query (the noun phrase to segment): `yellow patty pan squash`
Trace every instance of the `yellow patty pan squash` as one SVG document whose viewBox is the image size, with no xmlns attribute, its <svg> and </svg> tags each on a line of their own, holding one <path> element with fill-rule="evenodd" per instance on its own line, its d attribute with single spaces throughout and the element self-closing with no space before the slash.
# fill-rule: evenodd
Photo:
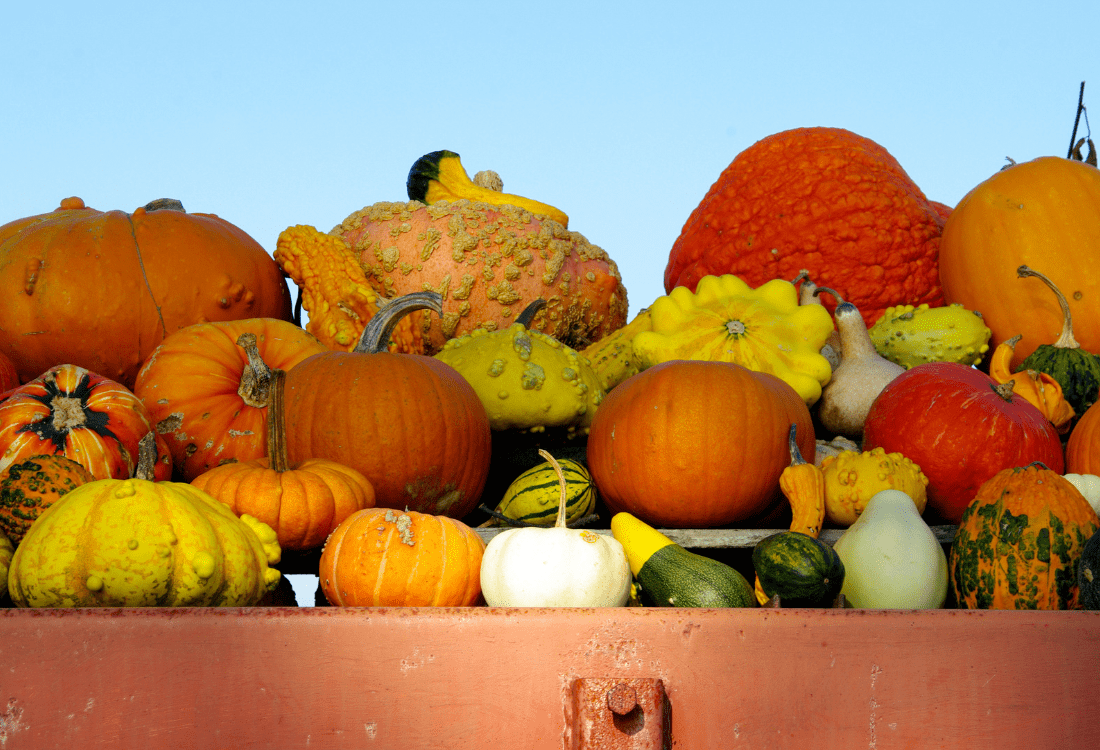
<svg viewBox="0 0 1100 750">
<path fill-rule="evenodd" d="M 98 480 L 78 487 L 50 506 L 32 525 L 15 552 L 9 576 L 11 600 L 19 607 L 149 607 L 252 606 L 277 585 L 281 573 L 268 566 L 280 561 L 280 550 L 273 529 L 248 515 L 237 518 L 226 505 L 187 484 L 131 478 Z"/>
<path fill-rule="evenodd" d="M 492 431 L 512 429 L 537 432 L 553 427 L 562 427 L 571 432 L 587 434 L 597 407 L 605 395 L 598 376 L 588 359 L 553 337 L 527 328 L 523 321 L 528 317 L 525 311 L 518 321 L 505 329 L 493 331 L 478 329 L 448 341 L 436 357 L 458 371 L 472 386 L 485 407 Z"/>
<path fill-rule="evenodd" d="M 734 275 L 702 277 L 693 293 L 685 287 L 677 287 L 668 295 L 658 298 L 649 308 L 652 330 L 639 332 L 633 339 L 633 354 L 641 370 L 671 360 L 703 360 L 733 362 L 755 371 L 773 374 L 791 385 L 809 406 L 815 403 L 832 374 L 832 367 L 820 351 L 833 330 L 833 319 L 822 305 L 799 305 L 796 285 L 784 280 L 772 280 L 755 289 Z"/>
</svg>

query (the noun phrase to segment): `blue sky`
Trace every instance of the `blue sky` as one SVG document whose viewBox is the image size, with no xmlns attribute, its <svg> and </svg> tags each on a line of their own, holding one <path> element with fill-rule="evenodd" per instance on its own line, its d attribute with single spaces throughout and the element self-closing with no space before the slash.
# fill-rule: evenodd
<svg viewBox="0 0 1100 750">
<path fill-rule="evenodd" d="M 1060 2 L 790 3 L 511 2 L 327 3 L 302 3 L 11 3 L 5 10 L 5 42 L 0 47 L 0 75 L 6 102 L 0 122 L 0 223 L 54 209 L 65 196 L 78 195 L 94 208 L 131 210 L 157 197 L 178 197 L 189 210 L 217 214 L 246 230 L 271 252 L 280 230 L 297 223 L 329 230 L 351 212 L 380 200 L 404 200 L 406 172 L 419 155 L 444 148 L 459 152 L 469 173 L 492 168 L 503 177 L 505 190 L 556 205 L 570 215 L 570 226 L 607 251 L 620 267 L 633 312 L 664 293 L 662 277 L 670 248 L 691 211 L 734 156 L 761 138 L 789 128 L 820 125 L 847 128 L 877 141 L 891 152 L 929 197 L 952 205 L 1011 156 L 1019 161 L 1067 151 L 1080 81 L 1100 118 L 1100 55 L 1083 5 Z"/>
</svg>

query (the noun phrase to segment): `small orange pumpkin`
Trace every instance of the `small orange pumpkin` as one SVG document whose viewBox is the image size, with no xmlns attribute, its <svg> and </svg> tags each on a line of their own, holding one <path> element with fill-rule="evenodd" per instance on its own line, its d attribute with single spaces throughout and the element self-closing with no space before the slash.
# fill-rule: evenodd
<svg viewBox="0 0 1100 750">
<path fill-rule="evenodd" d="M 281 548 L 296 550 L 312 549 L 322 545 L 329 534 L 353 512 L 375 506 L 374 490 L 368 479 L 354 469 L 326 459 L 311 459 L 292 466 L 287 462 L 283 409 L 284 371 L 273 370 L 266 427 L 267 457 L 241 462 L 232 462 L 215 467 L 194 478 L 190 484 L 229 506 L 236 516 L 247 514 L 265 523 L 275 530 Z"/>
<path fill-rule="evenodd" d="M 0 534 L 6 535 L 15 545 L 19 544 L 33 522 L 58 499 L 72 490 L 95 479 L 83 465 L 55 453 L 30 457 L 9 466 L 0 475 Z"/>
<path fill-rule="evenodd" d="M 1100 400 L 1087 409 L 1072 429 L 1065 447 L 1065 473 L 1088 474 L 1100 474 Z"/>
<path fill-rule="evenodd" d="M 781 499 L 780 476 L 792 461 L 788 438 L 792 423 L 795 427 L 797 448 L 801 455 L 814 455 L 816 441 L 809 409 L 795 390 L 777 377 L 727 362 L 674 360 L 653 366 L 618 385 L 606 396 L 596 413 L 587 442 L 587 463 L 602 498 L 612 513 L 627 512 L 653 526 L 703 528 L 743 521 L 761 515 Z"/>
<path fill-rule="evenodd" d="M 326 542 L 320 558 L 319 571 L 321 589 L 329 603 L 338 606 L 473 606 L 481 600 L 480 570 L 485 544 L 474 530 L 459 520 L 411 511 L 402 512 L 392 509 L 375 508 L 357 511 L 339 525 Z"/>
</svg>

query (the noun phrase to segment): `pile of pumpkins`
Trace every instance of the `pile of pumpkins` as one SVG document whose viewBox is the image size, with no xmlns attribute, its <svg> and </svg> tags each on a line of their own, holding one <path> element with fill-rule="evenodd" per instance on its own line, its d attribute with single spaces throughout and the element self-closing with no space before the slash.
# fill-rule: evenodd
<svg viewBox="0 0 1100 750">
<path fill-rule="evenodd" d="M 847 606 L 885 608 L 1100 608 L 1100 356 L 1096 251 L 1100 249 L 1100 170 L 1082 160 L 1047 157 L 1009 166 L 976 187 L 953 209 L 927 199 L 883 148 L 846 130 L 808 127 L 772 135 L 737 156 L 693 212 L 670 252 L 663 295 L 628 321 L 626 294 L 614 260 L 573 230 L 561 210 L 504 192 L 494 172 L 468 177 L 456 153 L 439 150 L 416 161 L 408 177 L 408 203 L 374 203 L 326 234 L 304 225 L 287 227 L 272 256 L 229 222 L 161 200 L 128 213 L 94 211 L 72 197 L 53 212 L 0 225 L 0 277 L 10 312 L 0 335 L 0 533 L 0 581 L 16 606 L 248 606 L 270 601 L 282 555 L 320 551 L 317 574 L 326 600 L 336 606 Z M 752 550 L 751 572 L 684 549 L 667 529 L 770 528 Z M 310 319 L 303 330 L 289 296 L 288 277 Z"/>
</svg>

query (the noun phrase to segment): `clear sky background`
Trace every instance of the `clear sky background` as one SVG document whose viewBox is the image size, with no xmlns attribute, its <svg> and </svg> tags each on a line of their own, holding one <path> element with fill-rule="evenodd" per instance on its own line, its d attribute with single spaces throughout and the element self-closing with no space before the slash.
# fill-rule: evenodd
<svg viewBox="0 0 1100 750">
<path fill-rule="evenodd" d="M 634 313 L 660 295 L 669 250 L 691 211 L 736 154 L 771 133 L 802 126 L 839 126 L 873 139 L 889 150 L 930 198 L 952 205 L 1011 158 L 1066 154 L 1081 80 L 1100 131 L 1100 51 L 1088 4 L 1057 2 L 774 2 L 433 2 L 222 2 L 5 3 L 0 68 L 4 104 L 0 123 L 0 223 L 53 210 L 65 196 L 78 195 L 94 208 L 132 210 L 157 197 L 179 198 L 190 211 L 214 213 L 238 225 L 271 252 L 281 230 L 298 223 L 328 231 L 354 211 L 377 201 L 406 200 L 405 179 L 414 160 L 439 148 L 458 152 L 470 175 L 485 168 L 501 173 L 505 190 L 555 205 L 570 215 L 570 227 L 605 249 L 619 265 Z"/>
</svg>

